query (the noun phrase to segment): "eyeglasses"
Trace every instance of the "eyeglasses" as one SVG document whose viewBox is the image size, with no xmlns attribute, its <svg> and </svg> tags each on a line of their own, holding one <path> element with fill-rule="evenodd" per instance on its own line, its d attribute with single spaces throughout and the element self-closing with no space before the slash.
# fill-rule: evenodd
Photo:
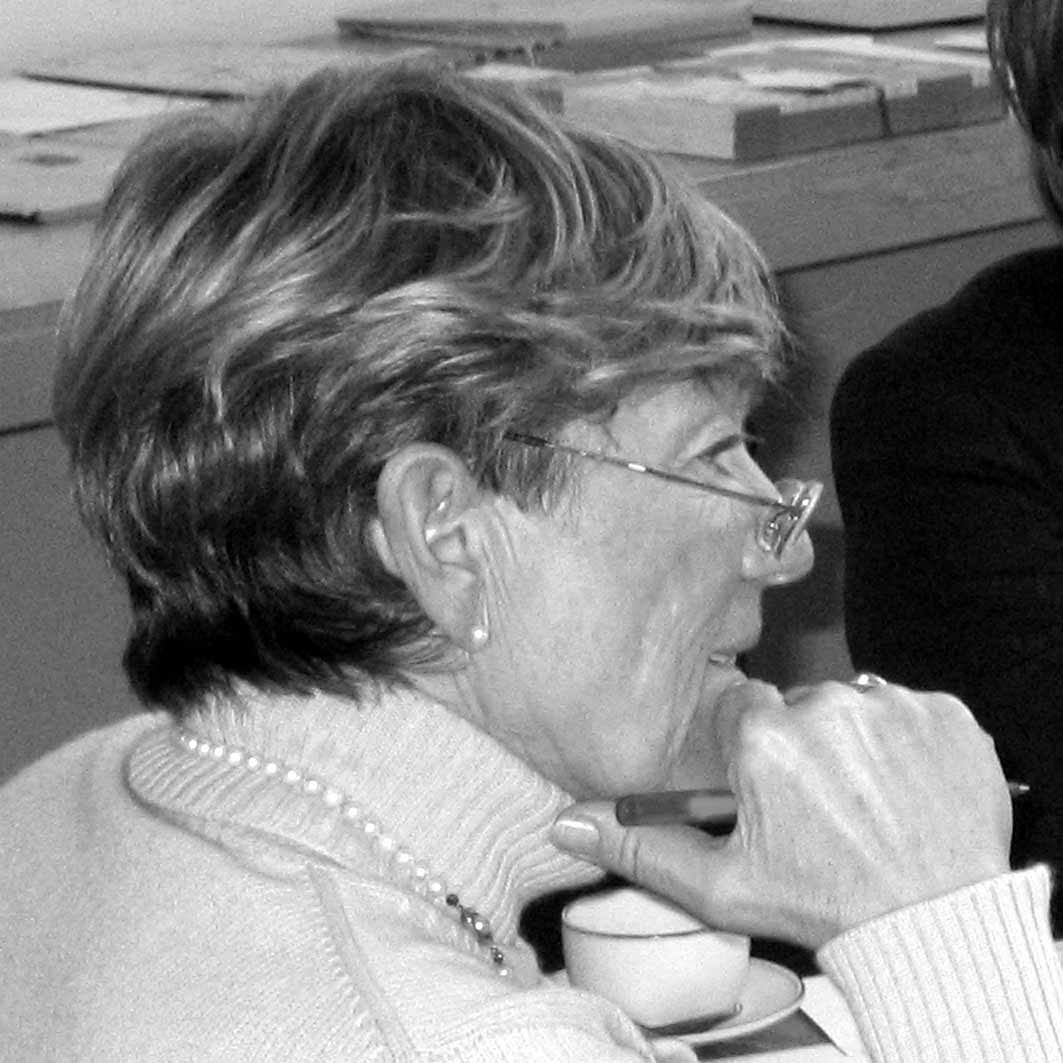
<svg viewBox="0 0 1063 1063">
<path fill-rule="evenodd" d="M 703 482 L 644 464 L 559 443 L 537 436 L 516 432 L 507 432 L 505 439 L 532 447 L 549 449 L 606 464 L 748 503 L 768 510 L 766 518 L 760 522 L 757 531 L 757 543 L 762 549 L 778 558 L 804 532 L 823 490 L 821 482 L 784 479 L 776 482 L 777 498 L 739 491 Z"/>
</svg>

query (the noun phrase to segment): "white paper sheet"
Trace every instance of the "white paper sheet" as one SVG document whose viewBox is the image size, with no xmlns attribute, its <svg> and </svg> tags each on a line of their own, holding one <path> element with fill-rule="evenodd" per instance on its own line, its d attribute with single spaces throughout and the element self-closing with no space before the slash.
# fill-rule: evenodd
<svg viewBox="0 0 1063 1063">
<path fill-rule="evenodd" d="M 851 1059 L 862 1060 L 867 1058 L 856 1024 L 842 995 L 824 975 L 805 978 L 805 995 L 801 1008 L 831 1039 L 840 1051 Z"/>
<path fill-rule="evenodd" d="M 0 133 L 27 136 L 72 129 L 123 120 L 149 117 L 177 108 L 187 108 L 190 101 L 161 94 L 139 93 L 54 83 L 19 77 L 0 78 Z"/>
<path fill-rule="evenodd" d="M 979 28 L 953 31 L 934 38 L 934 43 L 937 47 L 975 53 L 988 54 L 988 44 L 984 28 Z"/>
</svg>

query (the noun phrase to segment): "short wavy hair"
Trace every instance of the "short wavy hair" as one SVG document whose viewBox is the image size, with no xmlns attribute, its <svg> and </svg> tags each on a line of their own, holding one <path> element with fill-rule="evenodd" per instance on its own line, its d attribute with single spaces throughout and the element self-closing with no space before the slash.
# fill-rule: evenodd
<svg viewBox="0 0 1063 1063">
<path fill-rule="evenodd" d="M 263 689 L 353 691 L 368 680 L 396 681 L 425 657 L 431 626 L 407 588 L 384 568 L 368 540 L 378 477 L 388 457 L 413 440 L 439 443 L 460 454 L 482 484 L 527 506 L 547 506 L 573 473 L 562 458 L 505 442 L 508 430 L 550 433 L 577 418 L 606 418 L 634 389 L 680 380 L 729 381 L 754 390 L 775 377 L 785 357 L 786 337 L 765 263 L 740 228 L 645 154 L 617 140 L 568 127 L 515 92 L 449 73 L 394 69 L 370 75 L 326 71 L 246 106 L 211 108 L 170 120 L 130 152 L 105 206 L 91 263 L 64 317 L 53 405 L 70 453 L 79 507 L 129 589 L 135 619 L 124 661 L 140 699 L 179 711 L 241 680 Z"/>
<path fill-rule="evenodd" d="M 1063 226 L 1063 0 L 989 0 L 987 7 L 987 34 L 990 58 L 1007 95 L 1012 109 L 1032 141 L 1035 178 L 1043 201 L 1057 225 Z"/>
</svg>

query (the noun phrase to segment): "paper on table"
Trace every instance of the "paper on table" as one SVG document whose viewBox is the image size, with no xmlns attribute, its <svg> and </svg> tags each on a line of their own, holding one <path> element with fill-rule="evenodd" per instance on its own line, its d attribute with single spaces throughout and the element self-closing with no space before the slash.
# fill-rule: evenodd
<svg viewBox="0 0 1063 1063">
<path fill-rule="evenodd" d="M 89 217 L 97 213 L 124 155 L 122 149 L 97 147 L 48 137 L 21 141 L 14 145 L 0 148 L 0 218 L 12 218 L 40 223 Z"/>
<path fill-rule="evenodd" d="M 869 34 L 843 34 L 827 36 L 812 36 L 781 39 L 777 41 L 744 43 L 711 50 L 711 55 L 720 57 L 763 54 L 774 50 L 785 54 L 804 51 L 884 59 L 906 60 L 924 63 L 950 63 L 970 69 L 989 69 L 987 60 L 980 55 L 963 53 L 986 52 L 984 30 L 971 31 L 975 37 L 981 37 L 983 44 L 981 48 L 951 46 L 952 50 L 940 47 L 924 48 L 887 44 Z M 968 39 L 965 34 L 956 33 L 935 39 L 935 46 L 954 37 L 958 40 Z"/>
<path fill-rule="evenodd" d="M 960 30 L 947 33 L 935 38 L 933 43 L 940 48 L 952 49 L 965 52 L 972 52 L 984 54 L 988 53 L 988 44 L 984 28 Z"/>
<path fill-rule="evenodd" d="M 257 97 L 277 83 L 293 83 L 326 66 L 364 70 L 392 62 L 430 66 L 447 65 L 449 61 L 435 47 L 407 46 L 384 42 L 360 42 L 356 44 L 309 46 L 287 46 L 205 43 L 112 49 L 45 60 L 24 67 L 22 72 L 33 77 L 54 81 L 213 99 Z"/>
<path fill-rule="evenodd" d="M 805 979 L 805 994 L 801 1008 L 823 1031 L 846 1056 L 858 1059 L 866 1058 L 865 1050 L 854 1019 L 842 995 L 826 976 L 818 975 Z"/>
<path fill-rule="evenodd" d="M 845 76 L 810 69 L 792 68 L 781 70 L 754 69 L 738 70 L 737 74 L 742 81 L 758 88 L 805 92 L 827 92 L 840 87 L 853 84 L 853 79 Z"/>
<path fill-rule="evenodd" d="M 91 216 L 99 210 L 124 155 L 124 149 L 81 144 L 59 138 L 22 139 L 14 144 L 0 147 L 0 218 L 13 218 L 28 222 L 44 223 Z"/>
<path fill-rule="evenodd" d="M 715 56 L 740 55 L 744 53 L 760 53 L 775 46 L 783 47 L 787 50 L 804 48 L 813 49 L 863 49 L 874 43 L 875 38 L 871 34 L 851 33 L 850 34 L 814 35 L 781 38 L 776 41 L 770 40 L 759 40 L 735 44 L 712 49 L 711 54 Z"/>
<path fill-rule="evenodd" d="M 180 107 L 188 107 L 190 102 L 159 94 L 143 94 L 88 87 L 56 84 L 18 77 L 0 79 L 0 132 L 25 136 L 54 132 L 122 120 L 149 117 Z"/>
<path fill-rule="evenodd" d="M 938 48 L 922 48 L 888 44 L 872 39 L 862 39 L 855 37 L 839 50 L 854 54 L 865 54 L 918 62 L 939 63 L 949 63 L 975 69 L 989 70 L 988 62 L 983 56 L 972 54 L 965 54 Z"/>
</svg>

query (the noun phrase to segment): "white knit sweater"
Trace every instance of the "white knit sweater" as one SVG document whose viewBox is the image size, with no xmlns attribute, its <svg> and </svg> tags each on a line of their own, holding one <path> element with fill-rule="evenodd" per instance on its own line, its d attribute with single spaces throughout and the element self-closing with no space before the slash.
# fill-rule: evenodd
<svg viewBox="0 0 1063 1063">
<path fill-rule="evenodd" d="M 167 717 L 143 715 L 87 736 L 20 774 L 0 794 L 0 1060 L 69 1063 L 296 1063 L 313 1060 L 395 1060 L 404 1063 L 605 1063 L 653 1056 L 636 1027 L 610 1004 L 539 975 L 531 949 L 516 936 L 520 909 L 536 895 L 593 880 L 595 871 L 550 846 L 548 829 L 569 798 L 484 735 L 439 706 L 397 691 L 366 709 L 340 708 L 333 699 L 258 699 L 249 712 L 217 711 L 191 725 L 201 740 L 191 751 Z M 1039 1061 L 1063 1059 L 1063 981 L 1047 929 L 1047 873 L 1041 869 L 1009 876 L 861 927 L 827 946 L 820 958 L 851 1001 L 872 1055 L 884 1061 Z M 469 929 L 411 885 L 417 864 L 446 880 L 447 889 L 487 918 L 513 974 L 504 979 Z M 340 794 L 357 801 L 360 815 L 352 819 Z"/>
</svg>

